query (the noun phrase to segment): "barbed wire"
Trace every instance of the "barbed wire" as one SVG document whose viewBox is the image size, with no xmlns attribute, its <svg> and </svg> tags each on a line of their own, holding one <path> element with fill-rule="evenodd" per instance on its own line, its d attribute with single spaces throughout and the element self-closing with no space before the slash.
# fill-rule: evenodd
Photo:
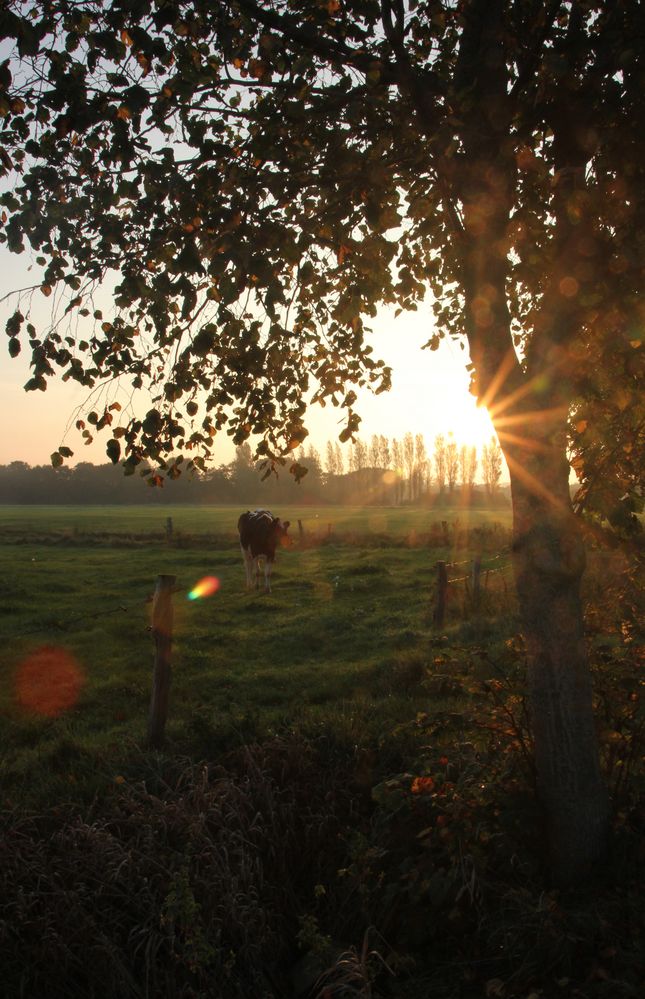
<svg viewBox="0 0 645 999">
<path fill-rule="evenodd" d="M 487 566 L 480 565 L 480 573 L 485 575 L 486 578 L 492 574 L 506 571 L 513 567 L 511 562 L 506 565 L 495 568 L 490 568 Z M 446 570 L 452 569 L 467 564 L 473 565 L 475 560 L 471 558 L 456 562 L 445 563 Z M 470 580 L 474 577 L 472 573 L 458 577 L 447 579 L 448 585 Z M 487 562 L 494 562 L 509 555 L 508 550 L 499 552 L 492 556 L 486 556 Z"/>
<path fill-rule="evenodd" d="M 69 626 L 109 616 L 121 612 L 126 613 L 131 610 L 152 603 L 154 598 L 154 592 L 145 596 L 127 604 L 122 603 L 113 607 L 52 622 L 34 627 L 13 635 L 5 636 L 6 640 L 17 641 L 30 636 L 55 629 L 63 632 L 68 630 Z M 182 587 L 176 586 L 170 591 L 174 594 L 183 591 Z"/>
</svg>

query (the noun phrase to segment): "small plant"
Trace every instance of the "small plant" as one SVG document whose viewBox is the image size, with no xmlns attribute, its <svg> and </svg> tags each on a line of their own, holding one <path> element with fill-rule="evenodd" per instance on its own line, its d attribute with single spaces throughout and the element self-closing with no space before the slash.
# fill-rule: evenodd
<svg viewBox="0 0 645 999">
<path fill-rule="evenodd" d="M 367 999 L 374 999 L 373 983 L 384 970 L 393 976 L 393 972 L 378 950 L 369 945 L 369 938 L 374 928 L 370 928 L 365 933 L 360 950 L 353 946 L 341 953 L 334 962 L 319 978 L 314 987 L 314 999 Z"/>
</svg>

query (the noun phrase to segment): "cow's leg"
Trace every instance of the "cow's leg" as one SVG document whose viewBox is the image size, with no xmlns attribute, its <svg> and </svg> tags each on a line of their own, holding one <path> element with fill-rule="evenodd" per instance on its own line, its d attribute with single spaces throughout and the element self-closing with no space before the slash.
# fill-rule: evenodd
<svg viewBox="0 0 645 999">
<path fill-rule="evenodd" d="M 246 588 L 250 589 L 252 585 L 252 557 L 249 549 L 246 549 L 240 544 L 244 562 L 246 582 Z"/>
<path fill-rule="evenodd" d="M 255 562 L 255 587 L 257 591 L 259 589 L 260 569 L 260 557 L 256 557 Z"/>
<path fill-rule="evenodd" d="M 273 563 L 269 557 L 265 557 L 265 589 L 267 592 L 271 592 L 271 582 L 270 582 Z"/>
</svg>

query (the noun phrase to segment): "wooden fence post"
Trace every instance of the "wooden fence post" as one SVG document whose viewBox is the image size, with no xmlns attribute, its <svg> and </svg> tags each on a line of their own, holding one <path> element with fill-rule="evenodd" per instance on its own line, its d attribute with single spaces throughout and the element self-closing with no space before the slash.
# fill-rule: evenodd
<svg viewBox="0 0 645 999">
<path fill-rule="evenodd" d="M 445 617 L 446 598 L 448 583 L 448 577 L 446 564 L 443 560 L 437 563 L 437 598 L 433 618 L 433 622 L 435 626 L 440 627 L 443 625 Z"/>
<path fill-rule="evenodd" d="M 298 519 L 297 524 L 298 522 L 299 538 L 301 542 L 302 542 L 304 535 L 304 530 L 301 519 Z"/>
<path fill-rule="evenodd" d="M 154 667 L 148 729 L 148 744 L 156 749 L 164 743 L 165 726 L 168 713 L 169 693 L 171 677 L 171 656 L 173 617 L 172 595 L 176 577 L 172 575 L 159 575 L 157 579 L 152 608 L 152 633 L 154 644 Z"/>
<path fill-rule="evenodd" d="M 481 556 L 476 556 L 472 564 L 472 596 L 475 607 L 479 604 L 481 592 Z"/>
<path fill-rule="evenodd" d="M 450 547 L 450 538 L 448 526 L 448 521 L 442 521 L 441 523 L 444 543 L 446 547 Z"/>
</svg>

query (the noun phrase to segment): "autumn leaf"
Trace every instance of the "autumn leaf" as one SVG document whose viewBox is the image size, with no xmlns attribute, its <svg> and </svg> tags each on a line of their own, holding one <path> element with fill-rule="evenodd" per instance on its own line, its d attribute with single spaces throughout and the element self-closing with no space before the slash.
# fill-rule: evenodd
<svg viewBox="0 0 645 999">
<path fill-rule="evenodd" d="M 410 788 L 412 794 L 418 795 L 431 793 L 436 785 L 432 777 L 415 777 Z"/>
<path fill-rule="evenodd" d="M 342 265 L 346 257 L 351 251 L 349 247 L 343 244 L 342 243 L 337 252 L 337 260 L 339 265 Z"/>
</svg>

